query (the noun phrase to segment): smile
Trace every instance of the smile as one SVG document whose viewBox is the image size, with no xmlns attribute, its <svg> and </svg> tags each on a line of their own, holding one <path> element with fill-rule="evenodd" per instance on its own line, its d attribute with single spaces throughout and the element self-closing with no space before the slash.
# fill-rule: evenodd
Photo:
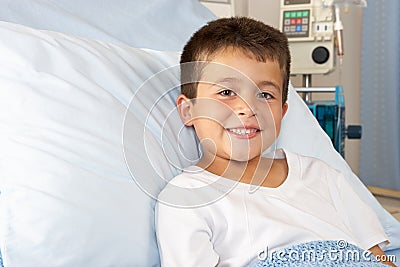
<svg viewBox="0 0 400 267">
<path fill-rule="evenodd" d="M 243 139 L 250 139 L 256 136 L 260 133 L 260 130 L 256 128 L 227 128 L 227 131 L 232 134 L 238 138 Z"/>
<path fill-rule="evenodd" d="M 232 132 L 239 135 L 246 135 L 260 131 L 257 129 L 249 129 L 239 128 L 235 128 L 233 129 L 228 129 L 228 131 Z"/>
</svg>

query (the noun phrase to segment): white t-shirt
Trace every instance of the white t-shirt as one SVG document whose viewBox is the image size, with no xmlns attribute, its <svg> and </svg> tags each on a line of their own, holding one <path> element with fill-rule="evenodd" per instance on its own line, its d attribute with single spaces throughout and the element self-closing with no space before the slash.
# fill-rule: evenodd
<svg viewBox="0 0 400 267">
<path fill-rule="evenodd" d="M 248 266 L 257 261 L 259 253 L 268 249 L 268 253 L 293 245 L 313 240 L 344 240 L 367 250 L 377 244 L 383 244 L 388 240 L 374 211 L 362 201 L 347 182 L 342 174 L 315 158 L 306 157 L 280 150 L 275 152 L 282 157 L 286 157 L 289 169 L 287 179 L 277 188 L 258 187 L 256 191 L 253 186 L 221 177 L 195 167 L 190 167 L 172 180 L 160 195 L 156 210 L 156 229 L 162 266 Z"/>
</svg>

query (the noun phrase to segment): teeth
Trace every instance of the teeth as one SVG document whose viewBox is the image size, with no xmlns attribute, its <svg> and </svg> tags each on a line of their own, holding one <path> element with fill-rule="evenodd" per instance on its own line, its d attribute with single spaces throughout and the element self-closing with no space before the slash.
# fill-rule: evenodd
<svg viewBox="0 0 400 267">
<path fill-rule="evenodd" d="M 246 129 L 240 128 L 242 129 L 229 129 L 229 131 L 234 133 L 237 134 L 242 135 L 246 135 L 252 133 L 257 132 L 257 129 Z"/>
</svg>

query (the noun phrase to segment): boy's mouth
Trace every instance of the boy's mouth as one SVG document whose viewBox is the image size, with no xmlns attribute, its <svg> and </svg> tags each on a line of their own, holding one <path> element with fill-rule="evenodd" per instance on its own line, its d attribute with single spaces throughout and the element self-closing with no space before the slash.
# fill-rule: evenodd
<svg viewBox="0 0 400 267">
<path fill-rule="evenodd" d="M 257 135 L 261 130 L 257 128 L 245 128 L 241 127 L 239 128 L 227 128 L 227 131 L 239 137 L 251 138 Z"/>
</svg>

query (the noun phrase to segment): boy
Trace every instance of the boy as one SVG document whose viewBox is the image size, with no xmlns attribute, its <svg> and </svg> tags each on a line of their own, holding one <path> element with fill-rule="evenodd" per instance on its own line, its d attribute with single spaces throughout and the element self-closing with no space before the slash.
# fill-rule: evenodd
<svg viewBox="0 0 400 267">
<path fill-rule="evenodd" d="M 248 18 L 230 18 L 213 21 L 196 32 L 185 46 L 181 58 L 181 94 L 177 100 L 177 106 L 182 119 L 186 126 L 194 127 L 200 141 L 202 154 L 196 166 L 189 167 L 171 181 L 160 195 L 157 207 L 157 235 L 162 266 L 248 266 L 257 261 L 257 255 L 267 247 L 272 252 L 291 245 L 314 240 L 343 240 L 369 250 L 375 255 L 384 255 L 379 246 L 388 242 L 378 219 L 372 210 L 357 197 L 340 173 L 318 160 L 297 155 L 282 149 L 277 150 L 267 157 L 261 157 L 262 152 L 272 145 L 279 134 L 281 121 L 288 108 L 286 103 L 290 70 L 290 55 L 286 37 L 277 30 L 262 23 Z"/>
</svg>

